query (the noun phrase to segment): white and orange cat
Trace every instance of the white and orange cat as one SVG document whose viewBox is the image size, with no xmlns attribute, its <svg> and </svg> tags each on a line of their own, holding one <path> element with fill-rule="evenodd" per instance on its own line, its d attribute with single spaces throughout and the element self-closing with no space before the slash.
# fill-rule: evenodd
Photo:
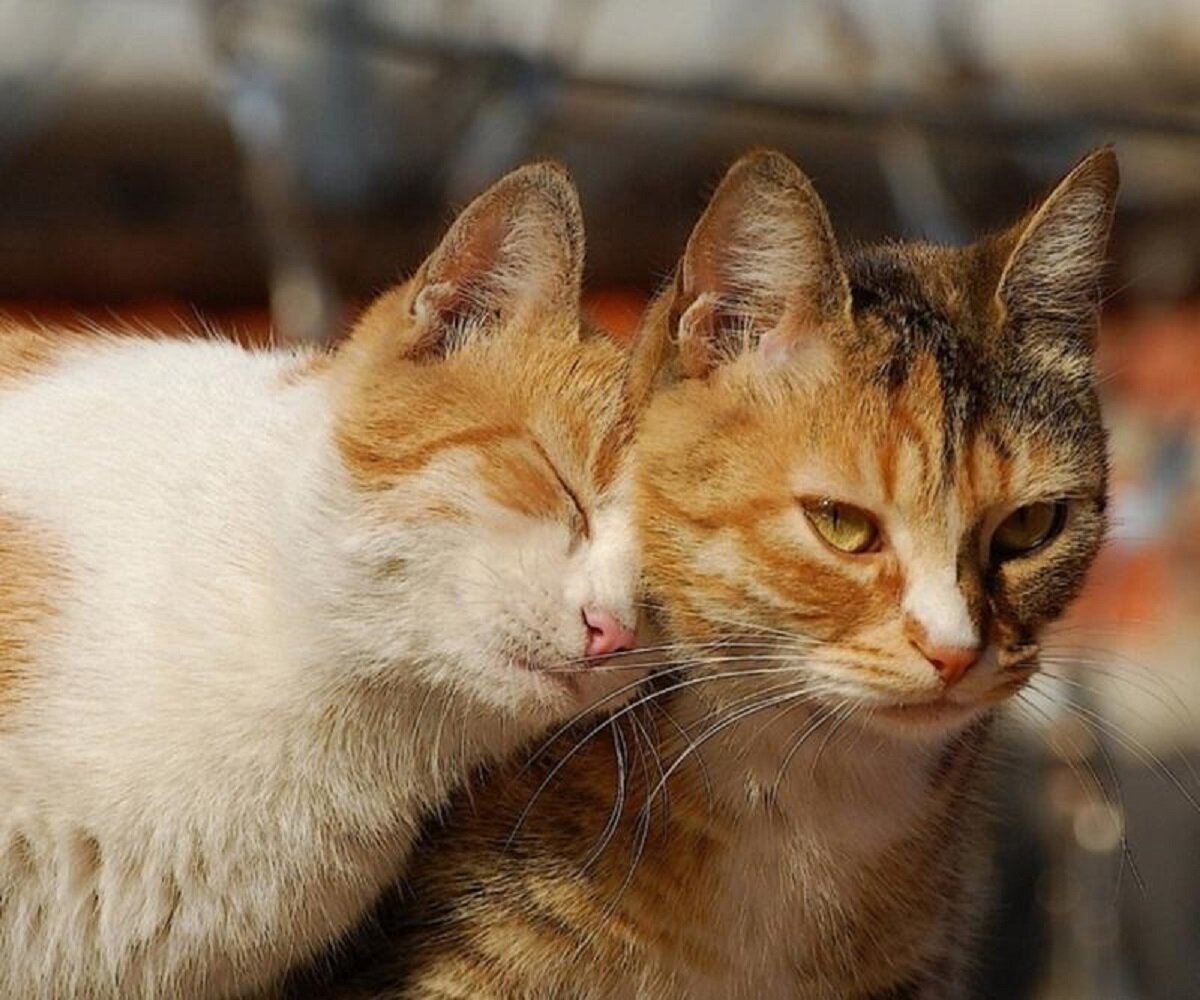
<svg viewBox="0 0 1200 1000">
<path fill-rule="evenodd" d="M 413 279 L 379 298 L 335 353 L 249 352 L 227 342 L 62 335 L 14 327 L 0 331 L 0 997 L 222 997 L 255 990 L 353 924 L 400 868 L 417 823 L 475 767 L 627 683 L 624 673 L 557 669 L 631 645 L 636 565 L 625 454 L 632 423 L 623 351 L 583 326 L 579 304 L 584 239 L 577 195 L 562 170 L 543 164 L 512 173 L 467 208 Z"/>
</svg>

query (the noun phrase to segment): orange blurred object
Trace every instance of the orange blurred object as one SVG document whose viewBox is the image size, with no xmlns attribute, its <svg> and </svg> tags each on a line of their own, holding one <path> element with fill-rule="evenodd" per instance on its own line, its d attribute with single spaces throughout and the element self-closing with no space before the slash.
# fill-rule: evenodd
<svg viewBox="0 0 1200 1000">
<path fill-rule="evenodd" d="M 584 309 L 598 325 L 620 341 L 625 342 L 631 339 L 648 300 L 644 293 L 631 290 L 614 289 L 587 293 L 584 298 Z"/>
<path fill-rule="evenodd" d="M 1130 397 L 1138 407 L 1153 416 L 1166 419 L 1200 419 L 1200 305 L 1192 303 L 1166 310 L 1138 314 L 1116 315 L 1105 319 L 1099 345 L 1099 368 L 1108 387 Z"/>
</svg>

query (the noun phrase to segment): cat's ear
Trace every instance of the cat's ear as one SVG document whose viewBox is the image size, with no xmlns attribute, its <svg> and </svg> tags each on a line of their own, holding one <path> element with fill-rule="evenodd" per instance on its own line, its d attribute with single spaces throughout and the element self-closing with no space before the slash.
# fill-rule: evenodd
<svg viewBox="0 0 1200 1000">
<path fill-rule="evenodd" d="M 395 348 L 411 360 L 430 361 L 447 356 L 472 338 L 499 330 L 518 318 L 564 312 L 578 314 L 585 249 L 583 222 L 577 191 L 565 169 L 553 163 L 536 163 L 512 171 L 469 204 L 459 215 L 437 247 L 407 284 L 379 298 L 364 317 L 364 325 L 377 330 L 386 323 Z"/>
<path fill-rule="evenodd" d="M 699 378 L 752 347 L 780 359 L 814 328 L 850 317 L 850 293 L 840 254 L 825 208 L 806 176 L 784 154 L 764 149 L 744 155 L 726 174 L 692 233 L 675 279 L 671 311 L 680 375 Z"/>
<path fill-rule="evenodd" d="M 1056 323 L 1081 331 L 1093 340 L 1100 301 L 1103 267 L 1119 182 L 1118 162 L 1111 147 L 1103 147 L 1087 155 L 1028 216 L 1001 237 L 1009 249 L 999 277 L 996 295 L 1002 317 L 1017 327 L 1031 322 Z"/>
</svg>

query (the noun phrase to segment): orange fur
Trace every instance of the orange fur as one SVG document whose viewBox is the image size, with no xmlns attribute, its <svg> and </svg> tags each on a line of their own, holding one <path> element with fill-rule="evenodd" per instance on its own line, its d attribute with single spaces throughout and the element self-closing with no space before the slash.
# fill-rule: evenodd
<svg viewBox="0 0 1200 1000">
<path fill-rule="evenodd" d="M 48 627 L 55 614 L 54 591 L 62 582 L 62 570 L 50 553 L 52 549 L 40 531 L 24 519 L 0 512 L 0 706 L 11 703 L 18 695 L 22 680 L 33 659 L 32 648 Z"/>
<path fill-rule="evenodd" d="M 40 330 L 0 322 L 0 387 L 6 383 L 17 382 L 52 366 L 64 349 L 63 337 Z"/>
<path fill-rule="evenodd" d="M 304 956 L 342 931 L 407 859 L 416 824 L 479 766 L 568 713 L 622 698 L 625 675 L 599 668 L 596 659 L 633 643 L 638 562 L 627 470 L 636 409 L 627 387 L 628 353 L 588 328 L 578 306 L 583 248 L 578 198 L 559 168 L 533 165 L 504 178 L 469 205 L 411 280 L 380 298 L 334 352 L 252 358 L 204 344 L 158 352 L 135 342 L 130 379 L 97 350 L 97 371 L 35 387 L 25 432 L 79 396 L 57 439 L 112 402 L 122 418 L 75 442 L 74 469 L 16 448 L 15 472 L 35 466 L 31 495 L 72 527 L 93 586 L 62 613 L 84 640 L 69 642 L 58 718 L 14 746 L 66 751 L 45 773 L 70 774 L 73 759 L 87 758 L 74 805 L 39 813 L 39 782 L 17 786 L 16 836 L 45 833 L 51 850 L 17 886 L 10 938 L 26 941 L 21 909 L 46 911 L 47 929 L 0 980 L 84 993 L 233 991 L 271 978 L 289 955 Z M 0 707 L 11 700 L 52 609 L 54 578 L 44 540 L 24 522 L 0 516 Z M 102 722 L 108 687 L 120 705 L 166 729 L 131 729 L 120 765 L 87 754 L 96 728 L 72 741 L 82 696 Z M 99 495 L 123 452 L 99 446 L 128 437 L 142 479 Z M 168 393 L 153 378 L 165 372 L 175 393 L 197 374 L 188 358 L 208 354 L 194 399 L 156 419 Z M 37 369 L 45 342 L 22 332 L 6 344 L 20 378 Z M 144 915 L 145 928 L 95 927 L 99 904 Z M 146 844 L 153 858 L 129 880 L 106 877 L 111 864 Z M 72 884 L 55 911 L 39 902 L 61 867 Z M 225 833 L 234 828 L 251 836 L 230 855 Z M 220 760 L 250 762 L 227 782 Z M 176 748 L 165 772 L 153 749 Z M 145 838 L 147 817 L 169 834 Z M 237 392 L 215 381 L 227 372 Z M 104 515 L 90 521 L 89 498 Z"/>
<path fill-rule="evenodd" d="M 726 891 L 727 861 L 745 835 L 747 819 L 712 803 L 703 766 L 694 759 L 672 775 L 668 801 L 649 801 L 659 776 L 653 765 L 628 768 L 623 801 L 614 806 L 614 785 L 622 765 L 607 734 L 571 757 L 552 779 L 551 769 L 572 748 L 575 736 L 564 738 L 531 770 L 512 765 L 489 778 L 484 808 L 464 796 L 444 821 L 451 833 L 425 858 L 407 889 L 422 915 L 409 928 L 407 949 L 393 955 L 383 979 L 404 985 L 381 990 L 373 977 L 334 992 L 341 999 L 377 997 L 435 1000 L 534 1000 L 575 995 L 683 1000 L 682 976 L 700 972 L 718 982 L 744 963 L 738 940 L 712 924 L 713 900 Z M 945 838 L 949 818 L 965 809 L 961 791 L 975 763 L 969 750 L 953 755 L 919 824 L 866 867 L 849 867 L 832 844 L 808 856 L 805 875 L 816 891 L 797 896 L 793 915 L 821 932 L 794 943 L 795 996 L 868 997 L 895 985 L 897 971 L 919 967 L 929 947 L 929 930 L 945 917 L 958 883 L 969 867 Z M 685 748 L 680 736 L 648 708 L 616 725 L 630 749 L 646 738 L 669 763 Z M 786 836 L 788 821 L 780 815 L 778 836 Z"/>
<path fill-rule="evenodd" d="M 569 499 L 554 473 L 555 468 L 585 504 L 611 486 L 613 453 L 628 436 L 627 416 L 619 409 L 625 366 L 623 351 L 604 337 L 583 341 L 517 329 L 430 367 L 401 358 L 390 361 L 358 350 L 340 361 L 346 390 L 339 412 L 337 440 L 348 469 L 363 489 L 383 491 L 449 454 L 474 462 L 481 485 L 492 498 L 517 514 L 551 517 L 574 516 L 566 505 Z M 521 351 L 511 349 L 515 339 L 523 341 Z M 527 433 L 530 426 L 538 431 L 535 442 Z M 562 407 L 547 404 L 559 398 Z"/>
<path fill-rule="evenodd" d="M 338 389 L 337 443 L 353 479 L 364 490 L 382 492 L 438 461 L 470 461 L 488 495 L 508 510 L 524 516 L 581 519 L 590 502 L 612 488 L 632 433 L 634 406 L 625 387 L 627 356 L 614 342 L 587 329 L 577 308 L 583 240 L 577 204 L 561 169 L 544 163 L 524 170 L 491 189 L 459 218 L 440 246 L 409 281 L 380 296 L 362 316 L 332 365 Z"/>
</svg>

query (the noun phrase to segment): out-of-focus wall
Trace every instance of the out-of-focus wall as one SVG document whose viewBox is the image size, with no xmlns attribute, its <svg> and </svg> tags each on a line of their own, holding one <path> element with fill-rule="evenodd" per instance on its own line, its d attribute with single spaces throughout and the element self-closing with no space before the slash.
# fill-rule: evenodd
<svg viewBox="0 0 1200 1000">
<path fill-rule="evenodd" d="M 599 280 L 651 285 L 670 267 L 706 190 L 733 156 L 750 144 L 776 144 L 796 156 L 815 179 L 847 240 L 899 234 L 957 240 L 1007 219 L 1090 145 L 1115 139 L 1122 153 L 1124 178 L 1117 285 L 1168 298 L 1196 286 L 1200 251 L 1181 227 L 1200 224 L 1195 66 L 1200 64 L 1200 19 L 1186 0 L 1032 2 L 833 0 L 646 4 L 636 0 L 442 0 L 400 4 L 371 0 L 7 0 L 0 10 L 0 156 L 0 295 L 44 297 L 58 289 L 99 300 L 174 291 L 186 298 L 249 301 L 279 278 L 281 247 L 305 244 L 343 294 L 354 299 L 413 263 L 449 211 L 498 173 L 532 156 L 559 156 L 577 174 L 588 213 L 622 225 L 593 226 L 591 273 Z M 56 251 L 33 259 L 21 250 L 35 240 Z"/>
</svg>

